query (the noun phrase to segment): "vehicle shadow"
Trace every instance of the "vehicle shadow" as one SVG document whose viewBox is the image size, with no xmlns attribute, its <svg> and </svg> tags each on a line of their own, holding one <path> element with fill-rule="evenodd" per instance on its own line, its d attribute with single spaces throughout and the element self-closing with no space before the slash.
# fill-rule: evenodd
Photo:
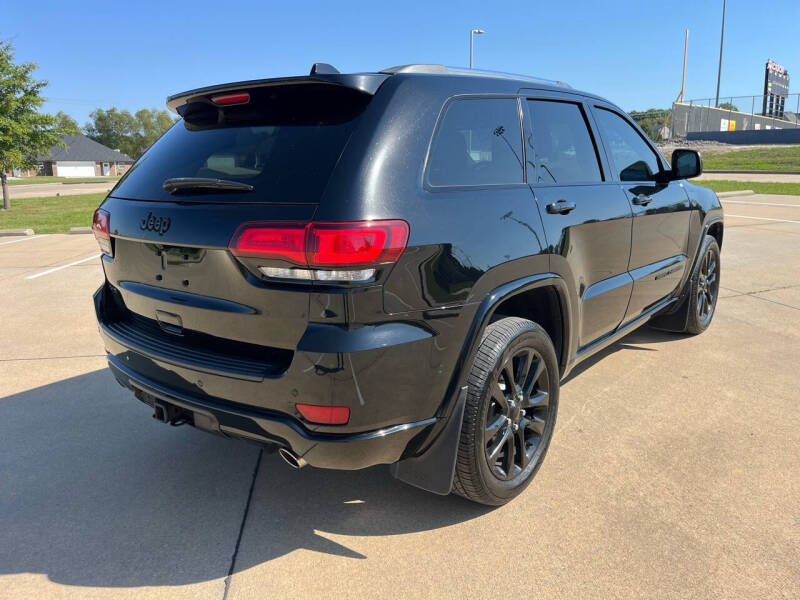
<svg viewBox="0 0 800 600">
<path fill-rule="evenodd" d="M 630 350 L 652 352 L 656 353 L 657 349 L 645 347 L 640 344 L 663 343 L 677 341 L 690 337 L 689 334 L 671 332 L 660 330 L 648 326 L 644 326 L 636 329 L 621 339 L 586 359 L 573 368 L 568 375 L 560 384 L 564 385 L 607 357 L 622 350 Z"/>
<path fill-rule="evenodd" d="M 69 585 L 116 587 L 183 585 L 227 576 L 261 448 L 195 431 L 191 427 L 173 428 L 152 421 L 144 407 L 103 369 L 9 396 L 0 400 L 0 574 L 43 573 L 53 581 Z M 367 557 L 315 532 L 360 536 L 400 534 L 443 527 L 479 517 L 491 510 L 454 496 L 444 497 L 429 494 L 393 480 L 385 466 L 353 472 L 310 469 L 292 470 L 274 454 L 262 454 L 236 568 L 237 572 L 301 548 L 358 559 Z"/>
</svg>

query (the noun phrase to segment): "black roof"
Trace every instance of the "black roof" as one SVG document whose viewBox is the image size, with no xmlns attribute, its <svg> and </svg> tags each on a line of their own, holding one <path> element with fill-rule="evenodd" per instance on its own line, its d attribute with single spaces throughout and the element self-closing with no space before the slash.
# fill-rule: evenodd
<svg viewBox="0 0 800 600">
<path fill-rule="evenodd" d="M 502 79 L 553 87 L 572 88 L 569 84 L 562 81 L 558 81 L 518 74 L 495 71 L 456 67 L 450 67 L 439 64 L 406 64 L 382 69 L 380 73 L 391 74 L 401 74 L 456 75 L 494 79 Z"/>
<path fill-rule="evenodd" d="M 179 107 L 199 96 L 245 88 L 251 88 L 290 84 L 299 84 L 313 82 L 330 83 L 358 90 L 368 94 L 375 94 L 385 80 L 394 75 L 463 77 L 476 78 L 532 87 L 572 92 L 581 95 L 599 98 L 591 94 L 573 90 L 569 84 L 563 82 L 500 72 L 452 67 L 436 64 L 412 64 L 396 66 L 384 69 L 379 72 L 353 73 L 341 73 L 332 65 L 325 63 L 314 63 L 309 75 L 240 81 L 194 89 L 172 95 L 167 98 L 167 108 L 180 114 Z"/>
<path fill-rule="evenodd" d="M 130 157 L 95 141 L 82 134 L 60 136 L 66 147 L 56 146 L 51 148 L 49 154 L 38 156 L 38 161 L 84 161 L 107 162 L 134 162 Z"/>
</svg>

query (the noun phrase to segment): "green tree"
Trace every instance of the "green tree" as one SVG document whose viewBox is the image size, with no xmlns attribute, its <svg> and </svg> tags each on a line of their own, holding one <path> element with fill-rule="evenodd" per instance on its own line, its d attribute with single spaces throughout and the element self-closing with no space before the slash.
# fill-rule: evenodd
<svg viewBox="0 0 800 600">
<path fill-rule="evenodd" d="M 720 109 L 739 112 L 739 110 L 735 105 L 730 102 L 725 102 L 718 105 L 719 110 Z"/>
<path fill-rule="evenodd" d="M 164 110 L 150 109 L 141 109 L 134 114 L 139 123 L 141 136 L 140 140 L 141 148 L 139 154 L 143 153 L 149 147 L 168 129 L 174 124 L 174 120 L 168 111 Z"/>
<path fill-rule="evenodd" d="M 137 131 L 137 121 L 130 112 L 126 110 L 119 111 L 115 106 L 107 110 L 99 108 L 90 113 L 91 122 L 84 126 L 84 133 L 92 139 L 110 148 L 118 150 L 134 158 L 138 157 L 135 151 L 137 145 L 134 138 Z"/>
<path fill-rule="evenodd" d="M 129 156 L 136 159 L 170 127 L 175 122 L 171 115 L 165 110 L 151 109 L 142 109 L 133 114 L 126 110 L 121 110 L 113 107 L 106 110 L 99 108 L 90 114 L 92 121 L 83 126 L 85 134 L 92 139 L 113 149 L 117 149 Z"/>
<path fill-rule="evenodd" d="M 80 129 L 76 121 L 67 114 L 62 111 L 59 111 L 54 115 L 57 126 L 61 128 L 65 135 L 70 135 L 79 133 Z"/>
<path fill-rule="evenodd" d="M 667 109 L 661 109 L 651 108 L 645 111 L 631 111 L 629 114 L 647 134 L 653 141 L 657 141 L 661 139 L 661 131 L 665 125 L 669 125 L 670 119 L 671 111 Z"/>
<path fill-rule="evenodd" d="M 30 63 L 15 64 L 12 44 L 7 41 L 0 41 L 0 179 L 2 183 L 3 205 L 4 211 L 10 209 L 10 200 L 6 173 L 14 168 L 34 167 L 38 155 L 47 153 L 54 146 L 63 145 L 60 136 L 70 132 L 63 119 L 56 116 L 40 113 L 38 110 L 45 100 L 40 94 L 47 85 L 47 81 L 37 81 L 31 76 L 37 65 Z"/>
</svg>

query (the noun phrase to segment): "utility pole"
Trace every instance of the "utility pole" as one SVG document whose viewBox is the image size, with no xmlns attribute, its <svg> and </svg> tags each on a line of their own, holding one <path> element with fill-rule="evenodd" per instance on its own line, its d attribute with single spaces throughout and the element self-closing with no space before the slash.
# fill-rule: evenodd
<svg viewBox="0 0 800 600">
<path fill-rule="evenodd" d="M 722 23 L 720 45 L 719 65 L 718 70 L 718 76 L 716 94 L 715 107 L 719 106 L 719 100 L 720 86 L 721 76 L 722 60 L 723 52 L 724 34 L 725 24 L 726 4 L 726 0 L 723 0 Z"/>
</svg>

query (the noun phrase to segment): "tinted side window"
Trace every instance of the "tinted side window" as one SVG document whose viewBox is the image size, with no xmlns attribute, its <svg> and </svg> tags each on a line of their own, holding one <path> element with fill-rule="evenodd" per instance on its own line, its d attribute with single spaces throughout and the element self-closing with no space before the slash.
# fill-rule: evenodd
<svg viewBox="0 0 800 600">
<path fill-rule="evenodd" d="M 533 144 L 533 156 L 528 156 L 529 167 L 536 167 L 536 182 L 565 184 L 581 182 L 598 182 L 603 180 L 595 146 L 590 136 L 585 117 L 580 106 L 574 103 L 540 100 L 529 100 L 528 105 L 532 120 Z"/>
<path fill-rule="evenodd" d="M 625 120 L 613 112 L 598 107 L 596 115 L 600 132 L 606 148 L 610 154 L 620 181 L 652 181 L 659 170 L 659 162 L 655 154 L 634 128 Z"/>
<path fill-rule="evenodd" d="M 428 182 L 435 186 L 449 186 L 523 183 L 521 133 L 516 99 L 467 99 L 456 101 L 449 106 L 437 129 L 430 156 L 428 170 Z"/>
</svg>

